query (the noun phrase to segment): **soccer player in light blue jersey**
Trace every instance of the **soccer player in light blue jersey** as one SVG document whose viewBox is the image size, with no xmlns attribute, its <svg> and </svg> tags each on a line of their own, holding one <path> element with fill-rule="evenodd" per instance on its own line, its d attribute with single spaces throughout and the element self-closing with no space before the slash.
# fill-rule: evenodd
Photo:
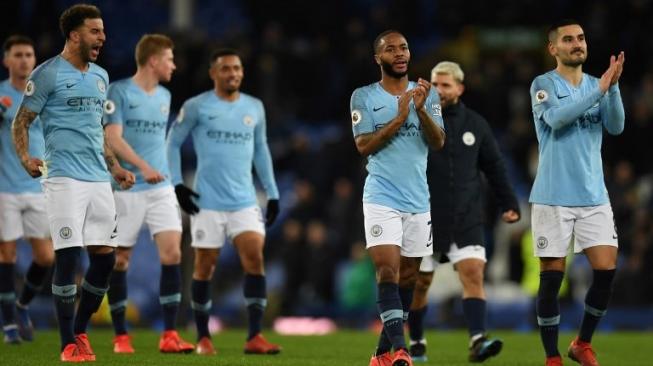
<svg viewBox="0 0 653 366">
<path fill-rule="evenodd" d="M 127 301 L 127 287 L 126 274 L 132 247 L 136 243 L 141 226 L 146 223 L 158 247 L 161 264 L 160 287 L 160 302 L 162 306 L 164 321 L 164 330 L 159 343 L 160 351 L 166 353 L 191 352 L 195 346 L 182 340 L 176 330 L 176 322 L 181 296 L 181 235 L 182 229 L 180 211 L 170 179 L 166 152 L 165 137 L 170 105 L 170 92 L 158 83 L 170 81 L 175 67 L 173 59 L 173 42 L 166 35 L 148 34 L 142 37 L 136 46 L 135 55 L 137 70 L 133 77 L 117 81 L 109 85 L 107 106 L 104 119 L 106 135 L 110 146 L 125 168 L 135 173 L 137 183 L 128 191 L 116 190 L 114 194 L 118 218 L 117 235 L 116 263 L 111 278 L 108 296 L 115 333 L 114 342 L 114 353 L 134 353 L 126 327 L 125 316 Z"/>
<path fill-rule="evenodd" d="M 60 18 L 60 28 L 66 40 L 62 53 L 41 64 L 30 76 L 25 88 L 24 97 L 14 120 L 13 137 L 17 153 L 23 166 L 32 177 L 42 176 L 50 229 L 55 251 L 55 264 L 52 288 L 61 339 L 61 361 L 68 362 L 95 361 L 95 356 L 89 342 L 86 330 L 90 317 L 98 308 L 108 288 L 109 277 L 115 262 L 114 248 L 110 241 L 116 225 L 114 201 L 109 180 L 111 174 L 124 190 L 133 184 L 134 175 L 120 166 L 113 154 L 105 143 L 102 118 L 105 107 L 108 76 L 105 70 L 93 63 L 106 39 L 100 10 L 93 5 L 77 4 L 64 11 Z M 45 141 L 44 161 L 31 156 L 29 150 L 29 128 L 38 115 L 43 124 Z M 85 245 L 89 255 L 89 267 L 82 282 L 79 306 L 75 309 L 77 288 L 75 277 L 81 251 Z"/>
<path fill-rule="evenodd" d="M 2 317 L 5 343 L 19 343 L 21 339 L 29 341 L 33 340 L 33 328 L 27 308 L 29 303 L 40 290 L 53 262 L 54 258 L 47 217 L 45 196 L 38 181 L 29 176 L 22 167 L 15 150 L 11 135 L 11 123 L 15 115 L 29 76 L 34 68 L 36 61 L 32 39 L 21 35 L 12 35 L 4 43 L 4 64 L 9 72 L 9 79 L 0 82 L 0 310 Z M 16 261 L 16 240 L 22 237 L 27 238 L 31 245 L 33 259 L 25 277 L 22 291 L 17 301 L 14 280 L 14 268 Z M 29 155 L 42 158 L 44 153 L 44 145 L 42 125 L 38 119 L 30 128 L 31 142 Z"/>
<path fill-rule="evenodd" d="M 593 280 L 585 299 L 585 310 L 579 333 L 568 348 L 568 357 L 584 365 L 598 365 L 590 341 L 599 321 L 606 312 L 616 267 L 618 240 L 611 207 L 603 176 L 601 153 L 603 130 L 613 135 L 619 135 L 624 129 L 624 110 L 618 85 L 624 63 L 624 53 L 611 57 L 608 68 L 599 79 L 582 72 L 582 66 L 587 56 L 587 44 L 583 28 L 575 20 L 564 20 L 552 26 L 548 33 L 548 51 L 557 61 L 557 68 L 535 78 L 530 89 L 535 127 L 539 144 L 539 159 L 537 173 L 530 197 L 532 205 L 532 227 L 535 256 L 540 258 L 540 283 L 537 298 L 537 318 L 546 355 L 546 366 L 562 365 L 562 360 L 557 348 L 560 317 L 558 294 L 564 274 L 566 257 L 573 234 L 574 250 L 585 254 L 593 270 Z"/>
<path fill-rule="evenodd" d="M 239 92 L 244 73 L 240 58 L 234 50 L 224 49 L 212 53 L 209 73 L 215 88 L 186 101 L 168 135 L 168 158 L 171 166 L 172 180 L 181 207 L 191 215 L 192 245 L 195 249 L 195 261 L 192 285 L 192 302 L 198 334 L 197 354 L 215 354 L 208 329 L 208 321 L 211 308 L 210 283 L 220 250 L 227 236 L 237 249 L 245 273 L 244 291 L 249 321 L 249 331 L 243 352 L 255 354 L 275 354 L 280 352 L 280 347 L 267 341 L 261 334 L 261 322 L 267 302 L 263 255 L 265 226 L 273 223 L 279 211 L 279 195 L 274 176 L 271 157 L 267 143 L 265 111 L 262 103 L 258 98 Z M 194 191 L 184 185 L 181 170 L 180 147 L 189 134 L 192 135 L 197 158 L 197 168 L 194 185 Z M 252 165 L 268 197 L 265 223 L 257 203 L 252 174 Z"/>
<path fill-rule="evenodd" d="M 403 324 L 408 315 L 421 258 L 433 254 L 429 196 L 426 174 L 426 166 L 429 147 L 438 151 L 444 144 L 445 136 L 439 98 L 429 82 L 420 78 L 417 83 L 408 80 L 410 53 L 405 37 L 395 29 L 380 34 L 374 42 L 374 57 L 381 70 L 381 81 L 354 90 L 351 99 L 351 116 L 356 146 L 359 152 L 368 159 L 367 168 L 368 173 L 363 194 L 363 206 L 367 247 L 370 256 L 375 266 L 378 285 L 378 310 L 384 326 L 376 350 L 370 361 L 370 366 L 402 366 L 413 365 L 406 347 L 403 329 Z"/>
</svg>

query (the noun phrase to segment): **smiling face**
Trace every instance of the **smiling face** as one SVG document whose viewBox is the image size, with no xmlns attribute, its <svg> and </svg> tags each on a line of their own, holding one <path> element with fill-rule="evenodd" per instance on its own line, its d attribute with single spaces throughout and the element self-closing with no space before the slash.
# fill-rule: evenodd
<svg viewBox="0 0 653 366">
<path fill-rule="evenodd" d="M 239 91 L 244 75 L 242 64 L 239 56 L 235 55 L 225 55 L 223 56 L 217 57 L 210 69 L 210 75 L 216 85 L 217 89 L 228 94 L 232 94 Z"/>
<path fill-rule="evenodd" d="M 559 64 L 572 67 L 576 67 L 582 65 L 585 61 L 587 57 L 587 44 L 585 38 L 584 32 L 580 25 L 574 24 L 560 27 L 554 32 L 550 36 L 548 49 L 551 55 L 555 57 Z"/>
<path fill-rule="evenodd" d="M 399 79 L 407 75 L 410 58 L 410 53 L 406 39 L 400 33 L 390 33 L 382 38 L 376 50 L 375 59 L 376 63 L 381 66 L 384 73 L 389 76 Z"/>
</svg>

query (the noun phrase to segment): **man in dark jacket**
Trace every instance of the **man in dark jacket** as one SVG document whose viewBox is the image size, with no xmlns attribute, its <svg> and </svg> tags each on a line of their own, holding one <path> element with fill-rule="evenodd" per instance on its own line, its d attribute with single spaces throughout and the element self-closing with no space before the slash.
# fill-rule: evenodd
<svg viewBox="0 0 653 366">
<path fill-rule="evenodd" d="M 429 155 L 427 174 L 431 200 L 431 213 L 433 224 L 435 259 L 425 257 L 422 262 L 409 317 L 412 360 L 426 360 L 426 342 L 423 336 L 423 318 L 426 311 L 427 292 L 433 277 L 436 262 L 452 262 L 463 286 L 463 309 L 470 335 L 470 347 L 469 362 L 480 362 L 499 353 L 503 343 L 497 339 L 488 339 L 485 331 L 486 305 L 483 280 L 486 257 L 483 236 L 481 171 L 485 175 L 497 199 L 504 221 L 510 223 L 517 221 L 520 217 L 518 202 L 508 180 L 503 160 L 489 125 L 484 118 L 464 105 L 459 99 L 464 90 L 464 75 L 458 63 L 444 61 L 436 65 L 432 71 L 431 82 L 437 88 L 441 101 L 445 126 L 448 138 L 442 150 Z"/>
</svg>

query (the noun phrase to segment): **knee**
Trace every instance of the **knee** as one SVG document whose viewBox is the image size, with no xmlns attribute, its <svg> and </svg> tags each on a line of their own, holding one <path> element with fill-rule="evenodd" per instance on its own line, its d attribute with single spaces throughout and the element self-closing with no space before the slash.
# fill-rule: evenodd
<svg viewBox="0 0 653 366">
<path fill-rule="evenodd" d="M 389 282 L 398 283 L 398 270 L 389 265 L 382 265 L 377 268 L 376 272 L 377 278 L 377 282 L 381 283 L 385 282 Z"/>
<path fill-rule="evenodd" d="M 200 260 L 195 263 L 193 278 L 199 280 L 207 281 L 211 279 L 214 271 L 215 265 L 211 262 L 207 260 Z"/>
<path fill-rule="evenodd" d="M 261 274 L 263 267 L 263 254 L 260 252 L 253 252 L 255 253 L 250 253 L 245 257 L 243 261 L 244 272 L 250 274 Z"/>
<path fill-rule="evenodd" d="M 484 275 L 483 270 L 483 266 L 470 266 L 460 271 L 459 273 L 463 286 L 468 287 L 466 286 L 482 287 Z"/>
<path fill-rule="evenodd" d="M 33 259 L 35 263 L 42 267 L 50 267 L 53 265 L 54 261 L 54 255 L 53 251 L 50 250 L 39 254 L 38 256 L 34 256 L 34 259 Z"/>
<path fill-rule="evenodd" d="M 434 273 L 432 272 L 422 272 L 417 275 L 417 279 L 415 284 L 415 288 L 414 290 L 415 292 L 426 293 L 430 287 L 433 277 Z"/>
<path fill-rule="evenodd" d="M 124 256 L 117 255 L 115 258 L 114 270 L 119 271 L 127 271 L 129 266 L 129 258 Z"/>
<path fill-rule="evenodd" d="M 181 263 L 181 249 L 177 246 L 173 246 L 168 248 L 160 253 L 160 259 L 162 264 L 167 265 L 173 265 Z"/>
</svg>

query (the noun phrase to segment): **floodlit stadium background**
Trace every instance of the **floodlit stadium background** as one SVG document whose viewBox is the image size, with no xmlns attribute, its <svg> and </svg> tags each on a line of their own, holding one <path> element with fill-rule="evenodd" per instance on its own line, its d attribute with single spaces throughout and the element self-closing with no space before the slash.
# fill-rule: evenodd
<svg viewBox="0 0 653 366">
<path fill-rule="evenodd" d="M 208 56 L 216 46 L 232 46 L 241 52 L 246 69 L 243 90 L 261 98 L 266 106 L 270 145 L 281 195 L 282 218 L 269 230 L 266 249 L 270 303 L 268 317 L 299 315 L 329 317 L 344 325 L 363 326 L 376 318 L 373 268 L 365 258 L 360 198 L 365 173 L 363 160 L 354 149 L 349 116 L 349 98 L 354 88 L 379 80 L 379 69 L 373 62 L 371 44 L 377 33 L 392 27 L 406 34 L 412 55 L 410 76 L 428 78 L 431 67 L 443 59 L 459 62 L 466 74 L 464 104 L 482 114 L 492 125 L 508 166 L 510 178 L 523 205 L 522 220 L 514 225 L 499 224 L 491 198 L 487 203 L 487 243 L 490 255 L 488 274 L 489 321 L 492 328 L 527 329 L 534 327 L 532 299 L 537 287 L 537 262 L 531 257 L 527 198 L 535 171 L 537 144 L 531 117 L 529 87 L 533 78 L 555 66 L 546 49 L 545 29 L 552 20 L 574 17 L 584 25 L 590 54 L 584 70 L 598 76 L 607 68 L 610 55 L 624 49 L 627 59 L 620 85 L 626 111 L 626 127 L 622 136 L 605 136 L 603 151 L 606 180 L 620 237 L 619 269 L 610 310 L 602 328 L 653 328 L 653 165 L 653 123 L 653 40 L 650 36 L 653 3 L 643 0 L 603 1 L 543 1 L 361 0 L 341 1 L 135 0 L 131 1 L 89 1 L 102 9 L 107 40 L 98 61 L 115 81 L 134 73 L 133 48 L 142 34 L 156 32 L 168 34 L 175 40 L 175 60 L 178 68 L 168 86 L 172 93 L 172 118 L 184 100 L 212 87 L 207 74 Z M 3 3 L 0 15 L 0 39 L 17 32 L 29 35 L 36 41 L 39 63 L 61 51 L 63 40 L 58 29 L 58 15 L 75 1 L 53 0 L 15 0 Z M 143 231 L 129 270 L 130 318 L 137 324 L 156 326 L 160 321 L 157 281 L 159 268 L 155 247 L 149 243 L 149 235 Z M 214 314 L 226 324 L 242 324 L 241 272 L 235 252 L 228 245 L 223 251 L 214 280 Z M 454 328 L 463 325 L 457 277 L 448 265 L 438 270 L 431 294 L 428 324 Z M 574 327 L 577 317 L 564 315 L 579 313 L 591 273 L 585 259 L 578 256 L 569 267 L 569 286 L 563 304 L 563 326 Z M 32 309 L 37 326 L 54 325 L 50 296 L 45 294 L 34 301 Z M 190 283 L 192 252 L 185 234 L 183 271 L 186 285 Z M 191 143 L 184 146 L 184 162 L 189 183 L 194 162 Z M 29 246 L 21 245 L 18 272 L 24 271 L 29 263 Z M 185 286 L 184 303 L 188 303 L 189 286 Z M 7 78 L 6 69 L 0 70 L 0 77 Z"/>
</svg>

